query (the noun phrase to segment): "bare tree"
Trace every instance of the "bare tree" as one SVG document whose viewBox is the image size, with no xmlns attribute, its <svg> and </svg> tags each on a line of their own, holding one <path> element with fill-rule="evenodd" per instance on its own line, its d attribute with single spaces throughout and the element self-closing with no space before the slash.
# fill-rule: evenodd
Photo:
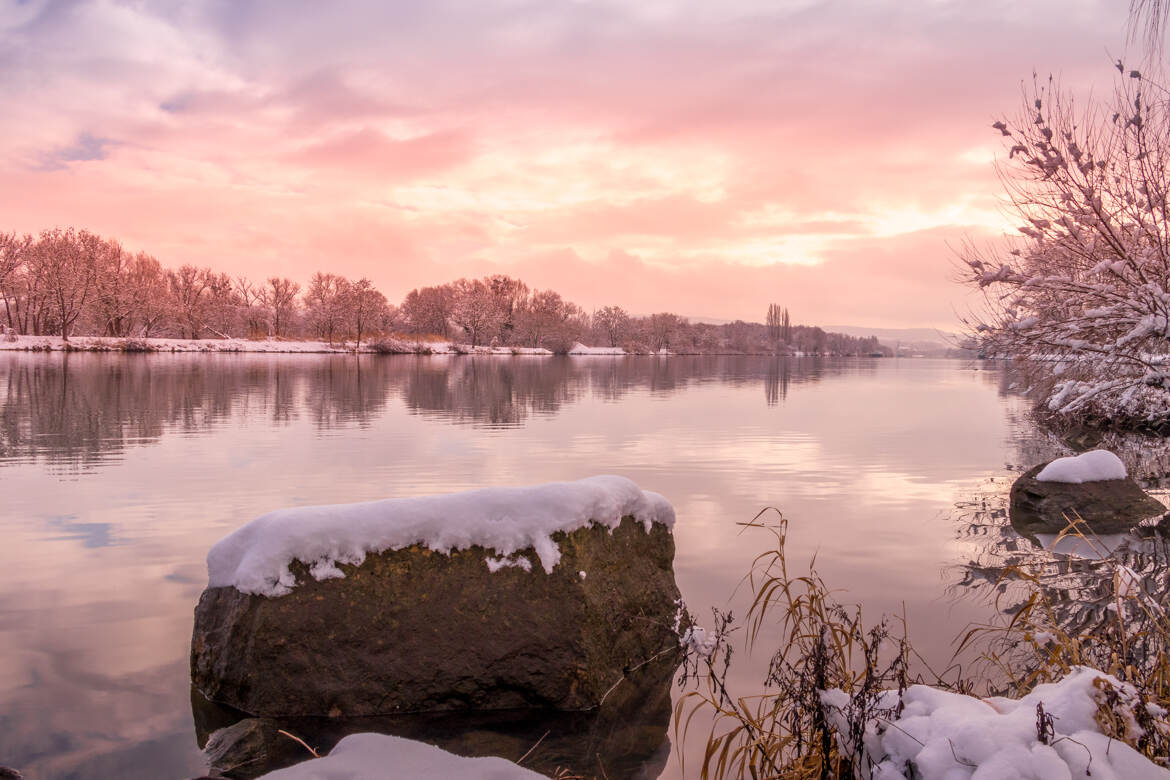
<svg viewBox="0 0 1170 780">
<path fill-rule="evenodd" d="M 781 339 L 782 327 L 782 318 L 781 307 L 775 303 L 771 303 L 768 308 L 766 320 L 766 326 L 768 330 L 768 335 L 774 349 L 777 348 Z"/>
<path fill-rule="evenodd" d="M 593 318 L 594 327 L 602 331 L 608 341 L 608 346 L 615 348 L 622 344 L 628 334 L 630 323 L 630 317 L 622 308 L 615 306 L 606 306 L 594 313 Z"/>
<path fill-rule="evenodd" d="M 484 281 L 461 279 L 454 284 L 455 292 L 455 303 L 452 313 L 452 319 L 464 332 L 471 341 L 471 346 L 477 346 L 498 333 L 504 321 L 504 314 L 493 291 Z"/>
<path fill-rule="evenodd" d="M 350 284 L 346 297 L 346 307 L 349 325 L 355 336 L 355 350 L 360 348 L 363 335 L 368 335 L 372 327 L 384 319 L 388 313 L 388 305 L 385 296 L 375 288 L 368 279 L 364 278 Z"/>
<path fill-rule="evenodd" d="M 671 342 L 681 324 L 685 324 L 686 320 L 672 313 L 664 312 L 652 315 L 649 320 L 651 344 L 653 350 L 657 351 L 670 348 Z"/>
<path fill-rule="evenodd" d="M 267 281 L 267 285 L 262 291 L 262 300 L 270 315 L 274 337 L 282 337 L 287 335 L 289 325 L 296 312 L 297 304 L 296 299 L 300 289 L 300 285 L 287 278 L 271 277 Z"/>
<path fill-rule="evenodd" d="M 343 277 L 335 274 L 317 272 L 312 277 L 304 297 L 305 309 L 311 327 L 318 338 L 325 338 L 331 344 L 344 327 L 347 315 L 347 297 L 350 293 L 351 283 Z"/>
<path fill-rule="evenodd" d="M 399 309 L 411 332 L 423 334 L 434 334 L 447 338 L 450 334 L 449 326 L 455 307 L 455 290 L 453 285 L 448 284 L 432 287 L 425 287 L 413 290 L 407 295 Z"/>
<path fill-rule="evenodd" d="M 0 233 L 0 289 L 4 289 L 7 281 L 25 261 L 26 255 L 33 242 L 32 236 L 28 235 L 20 236 L 14 233 Z"/>
<path fill-rule="evenodd" d="M 250 338 L 255 338 L 267 336 L 269 328 L 269 322 L 263 299 L 263 289 L 242 275 L 235 279 L 235 292 L 239 301 L 240 311 L 240 317 L 243 323 L 245 335 Z"/>
<path fill-rule="evenodd" d="M 55 229 L 42 232 L 38 241 L 33 245 L 29 260 L 30 273 L 38 279 L 44 290 L 52 327 L 67 341 L 74 325 L 84 310 L 85 305 L 94 290 L 98 266 L 108 252 L 114 250 L 97 236 L 86 231 L 77 232 L 70 228 L 65 230 Z"/>
<path fill-rule="evenodd" d="M 562 324 L 567 316 L 565 302 L 559 294 L 552 290 L 535 291 L 530 299 L 517 315 L 517 330 L 525 343 L 532 347 L 541 347 L 543 339 Z"/>
<path fill-rule="evenodd" d="M 138 302 L 135 314 L 137 331 L 143 338 L 148 338 L 169 319 L 173 318 L 175 309 L 168 285 L 166 273 L 157 259 L 150 255 L 141 252 L 134 256 L 126 282 L 134 289 L 134 297 Z"/>
<path fill-rule="evenodd" d="M 201 337 L 206 316 L 207 298 L 206 294 L 212 272 L 209 268 L 200 268 L 190 265 L 184 265 L 176 270 L 168 270 L 167 275 L 168 290 L 174 307 L 175 323 L 181 337 L 196 339 Z"/>
<path fill-rule="evenodd" d="M 501 274 L 485 277 L 484 282 L 490 290 L 500 312 L 501 320 L 498 334 L 487 334 L 491 337 L 498 337 L 503 345 L 511 342 L 513 332 L 516 327 L 517 313 L 526 306 L 529 288 L 521 281 Z"/>
<path fill-rule="evenodd" d="M 241 300 L 238 296 L 235 283 L 227 273 L 211 273 L 208 278 L 207 297 L 203 327 L 217 337 L 227 339 L 239 331 Z"/>
<path fill-rule="evenodd" d="M 122 337 L 127 335 L 132 324 L 131 320 L 139 304 L 134 286 L 130 284 L 129 276 L 134 257 L 124 250 L 117 242 L 111 241 L 109 251 L 101 255 L 96 272 L 95 293 L 92 304 L 94 330 L 104 335 Z"/>
<path fill-rule="evenodd" d="M 33 243 L 32 235 L 19 236 L 14 233 L 0 233 L 0 298 L 4 302 L 7 327 L 16 330 L 15 310 L 19 300 L 18 293 L 20 276 L 18 272 L 24 267 L 28 253 Z"/>
</svg>

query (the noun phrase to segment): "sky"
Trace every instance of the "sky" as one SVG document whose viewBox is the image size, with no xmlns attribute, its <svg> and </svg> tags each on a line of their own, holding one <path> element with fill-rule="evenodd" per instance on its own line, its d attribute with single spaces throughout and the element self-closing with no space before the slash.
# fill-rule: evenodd
<svg viewBox="0 0 1170 780">
<path fill-rule="evenodd" d="M 318 269 L 371 280 L 395 303 L 414 287 L 499 272 L 517 276 L 535 288 L 552 288 L 588 309 L 614 304 L 638 314 L 671 310 L 697 319 L 762 321 L 771 301 L 788 307 L 795 323 L 950 328 L 978 300 L 956 281 L 955 251 L 965 241 L 994 242 L 1015 224 L 1004 214 L 994 160 L 1006 156 L 991 122 L 1018 109 L 1023 81 L 1053 73 L 1071 90 L 1105 92 L 1112 82 L 1111 62 L 1126 54 L 1126 0 L 909 0 L 882 2 L 787 0 L 415 0 L 209 0 L 0 0 L 0 231 L 36 232 L 54 226 L 86 228 L 174 266 L 191 263 L 257 279 L 279 274 L 303 282 Z"/>
</svg>

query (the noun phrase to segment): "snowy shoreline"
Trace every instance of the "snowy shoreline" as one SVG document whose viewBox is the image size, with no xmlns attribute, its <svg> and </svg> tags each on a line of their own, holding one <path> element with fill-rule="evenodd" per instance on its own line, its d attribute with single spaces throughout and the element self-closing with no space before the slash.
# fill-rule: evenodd
<svg viewBox="0 0 1170 780">
<path fill-rule="evenodd" d="M 6 337 L 0 334 L 0 352 L 97 352 L 120 353 L 188 353 L 359 354 L 537 356 L 553 356 L 558 353 L 542 348 L 507 346 L 473 346 L 445 341 L 423 341 L 406 338 L 384 338 L 365 343 L 358 349 L 342 342 L 331 344 L 321 341 L 291 340 L 135 338 L 79 336 L 66 341 L 59 336 L 20 336 Z M 732 352 L 698 352 L 662 350 L 629 352 L 621 348 L 590 347 L 577 343 L 566 353 L 571 356 L 598 356 L 609 357 L 697 355 L 756 355 L 766 357 L 847 357 L 874 358 L 864 355 L 820 355 L 797 352 L 789 355 L 774 355 L 770 353 Z"/>
</svg>

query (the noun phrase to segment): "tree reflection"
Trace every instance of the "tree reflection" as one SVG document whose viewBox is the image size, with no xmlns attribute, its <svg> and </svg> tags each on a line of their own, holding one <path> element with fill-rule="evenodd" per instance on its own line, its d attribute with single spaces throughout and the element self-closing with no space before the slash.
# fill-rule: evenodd
<svg viewBox="0 0 1170 780">
<path fill-rule="evenodd" d="M 791 388 L 836 376 L 876 372 L 876 360 L 731 356 L 617 357 L 533 357 L 278 355 L 205 355 L 35 354 L 9 353 L 0 355 L 0 464 L 40 459 L 56 466 L 85 469 L 118 457 L 129 447 L 156 442 L 167 433 L 201 434 L 221 424 L 246 425 L 252 417 L 285 426 L 304 418 L 321 432 L 352 425 L 365 426 L 384 414 L 390 398 L 399 397 L 411 413 L 450 424 L 505 429 L 523 426 L 533 417 L 554 415 L 586 397 L 616 402 L 630 394 L 671 394 L 709 383 L 737 388 L 762 386 L 767 406 L 782 404 Z"/>
</svg>

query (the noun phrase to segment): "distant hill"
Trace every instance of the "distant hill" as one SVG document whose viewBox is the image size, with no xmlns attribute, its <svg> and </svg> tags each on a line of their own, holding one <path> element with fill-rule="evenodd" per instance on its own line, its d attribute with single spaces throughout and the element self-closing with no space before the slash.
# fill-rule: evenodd
<svg viewBox="0 0 1170 780">
<path fill-rule="evenodd" d="M 954 355 L 960 352 L 958 346 L 964 339 L 959 333 L 927 328 L 909 328 L 903 329 L 873 328 L 858 326 L 831 325 L 822 327 L 825 331 L 836 332 L 855 337 L 877 337 L 882 344 L 892 348 L 901 348 L 901 354 L 919 354 L 927 356 L 939 356 Z"/>
</svg>

